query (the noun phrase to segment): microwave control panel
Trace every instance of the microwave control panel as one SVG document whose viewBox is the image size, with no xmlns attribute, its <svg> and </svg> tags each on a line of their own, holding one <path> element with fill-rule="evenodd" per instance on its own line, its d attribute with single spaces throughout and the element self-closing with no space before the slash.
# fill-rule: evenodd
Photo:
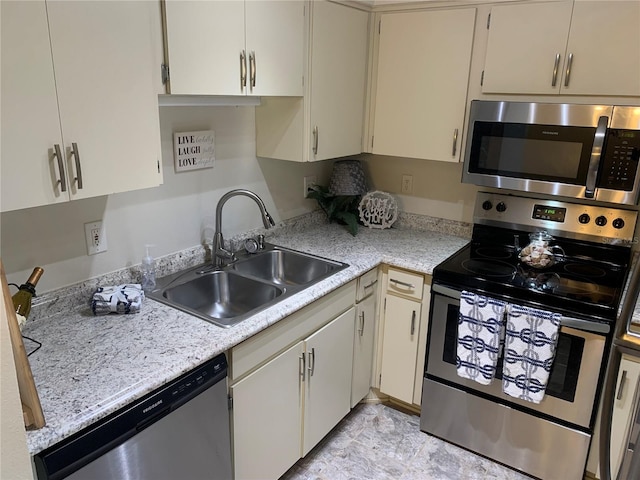
<svg viewBox="0 0 640 480">
<path fill-rule="evenodd" d="M 616 129 L 607 130 L 607 135 L 605 147 L 603 151 L 602 166 L 598 187 L 614 190 L 632 191 L 637 173 L 640 160 L 640 130 Z"/>
</svg>

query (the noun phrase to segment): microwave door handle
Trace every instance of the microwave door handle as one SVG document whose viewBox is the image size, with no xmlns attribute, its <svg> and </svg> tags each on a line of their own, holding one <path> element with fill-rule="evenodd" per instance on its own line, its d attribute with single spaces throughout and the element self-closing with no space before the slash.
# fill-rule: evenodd
<svg viewBox="0 0 640 480">
<path fill-rule="evenodd" d="M 596 186 L 597 176 L 599 168 L 602 150 L 609 119 L 607 116 L 601 116 L 598 121 L 592 150 L 589 165 L 586 182 L 585 197 L 588 198 L 594 198 Z"/>
</svg>

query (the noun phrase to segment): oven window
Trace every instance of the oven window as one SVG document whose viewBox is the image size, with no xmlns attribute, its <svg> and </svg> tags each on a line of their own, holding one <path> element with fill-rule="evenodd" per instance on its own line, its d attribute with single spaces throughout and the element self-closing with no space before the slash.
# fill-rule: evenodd
<svg viewBox="0 0 640 480">
<path fill-rule="evenodd" d="M 470 173 L 477 173 L 547 181 L 557 181 L 565 183 L 581 185 L 585 182 L 594 139 L 595 129 L 590 127 L 575 127 L 489 122 L 476 121 L 474 125 L 469 169 Z"/>
<path fill-rule="evenodd" d="M 560 332 L 554 361 L 546 389 L 546 394 L 570 402 L 574 401 L 584 349 L 585 342 L 584 338 Z M 445 331 L 445 343 L 443 353 L 443 361 L 455 366 L 456 362 L 457 336 L 459 306 L 450 304 L 447 308 L 447 319 Z M 495 379 L 502 380 L 502 372 L 503 356 L 501 355 L 498 360 Z"/>
</svg>

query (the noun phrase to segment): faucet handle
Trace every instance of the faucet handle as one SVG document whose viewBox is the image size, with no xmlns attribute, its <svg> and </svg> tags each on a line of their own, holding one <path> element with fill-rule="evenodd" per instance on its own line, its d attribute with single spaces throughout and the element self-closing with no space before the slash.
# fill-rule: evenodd
<svg viewBox="0 0 640 480">
<path fill-rule="evenodd" d="M 263 234 L 259 234 L 257 237 L 257 242 L 258 248 L 259 250 L 263 250 L 265 247 L 265 237 Z"/>
</svg>

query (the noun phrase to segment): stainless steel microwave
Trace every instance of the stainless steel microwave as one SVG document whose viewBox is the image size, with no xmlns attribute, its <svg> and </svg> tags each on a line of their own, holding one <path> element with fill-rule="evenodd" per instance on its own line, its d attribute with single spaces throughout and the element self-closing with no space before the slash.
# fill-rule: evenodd
<svg viewBox="0 0 640 480">
<path fill-rule="evenodd" d="M 640 106 L 619 106 L 535 103 L 473 100 L 471 105 L 462 181 L 477 185 L 621 204 L 636 205 L 640 192 Z"/>
</svg>

